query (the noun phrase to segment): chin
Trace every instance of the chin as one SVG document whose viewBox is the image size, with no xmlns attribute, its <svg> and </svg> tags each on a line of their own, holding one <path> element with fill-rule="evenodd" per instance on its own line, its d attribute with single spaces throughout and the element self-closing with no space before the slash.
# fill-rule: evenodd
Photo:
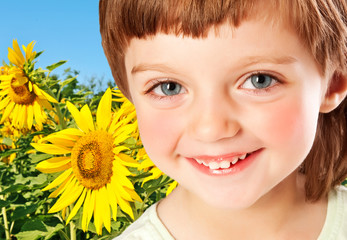
<svg viewBox="0 0 347 240">
<path fill-rule="evenodd" d="M 213 208 L 219 209 L 232 210 L 241 210 L 246 209 L 251 207 L 260 199 L 253 195 L 241 194 L 206 194 L 201 197 L 202 201 L 207 205 Z"/>
</svg>

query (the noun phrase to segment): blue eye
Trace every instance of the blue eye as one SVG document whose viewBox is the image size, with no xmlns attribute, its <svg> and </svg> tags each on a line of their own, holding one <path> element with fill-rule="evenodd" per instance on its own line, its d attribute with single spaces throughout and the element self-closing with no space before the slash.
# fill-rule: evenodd
<svg viewBox="0 0 347 240">
<path fill-rule="evenodd" d="M 181 93 L 182 86 L 180 84 L 173 82 L 162 82 L 164 83 L 160 83 L 153 89 L 156 94 L 161 95 L 170 96 L 177 95 Z"/>
<path fill-rule="evenodd" d="M 278 81 L 271 76 L 264 74 L 255 74 L 251 76 L 242 84 L 242 88 L 249 89 L 265 89 L 273 85 Z"/>
</svg>

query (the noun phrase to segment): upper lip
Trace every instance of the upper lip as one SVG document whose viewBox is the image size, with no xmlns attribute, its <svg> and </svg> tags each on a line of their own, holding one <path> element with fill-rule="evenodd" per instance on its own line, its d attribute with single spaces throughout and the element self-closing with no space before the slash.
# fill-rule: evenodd
<svg viewBox="0 0 347 240">
<path fill-rule="evenodd" d="M 248 153 L 252 153 L 250 152 L 232 152 L 234 153 L 230 153 L 222 155 L 213 155 L 215 156 L 209 155 L 201 155 L 197 156 L 189 157 L 188 158 L 200 160 L 206 162 L 210 162 L 214 161 L 215 162 L 230 161 L 230 162 L 234 160 L 235 158 L 239 158 L 239 157 L 243 156 Z"/>
</svg>

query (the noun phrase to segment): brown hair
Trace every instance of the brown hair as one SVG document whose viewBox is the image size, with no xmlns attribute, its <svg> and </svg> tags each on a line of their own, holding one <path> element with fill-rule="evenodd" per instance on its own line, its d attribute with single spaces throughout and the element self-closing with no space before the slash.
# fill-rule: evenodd
<svg viewBox="0 0 347 240">
<path fill-rule="evenodd" d="M 335 72 L 334 77 L 346 75 L 347 69 L 347 4 L 345 0 L 271 0 L 265 1 L 245 0 L 114 0 L 100 0 L 99 6 L 100 28 L 103 47 L 117 85 L 124 95 L 130 98 L 126 74 L 124 56 L 131 38 L 144 38 L 159 32 L 180 34 L 193 37 L 205 37 L 209 29 L 227 21 L 233 26 L 237 27 L 245 19 L 255 12 L 262 3 L 272 7 L 274 13 L 273 20 L 281 20 L 288 21 L 294 27 L 302 41 L 309 50 L 321 69 L 323 75 Z M 307 199 L 313 201 L 317 200 L 326 195 L 334 187 L 342 182 L 347 176 L 347 159 L 346 118 L 347 98 L 332 112 L 319 115 L 317 134 L 311 151 L 304 161 L 301 170 L 306 176 L 307 180 L 305 186 Z"/>
</svg>

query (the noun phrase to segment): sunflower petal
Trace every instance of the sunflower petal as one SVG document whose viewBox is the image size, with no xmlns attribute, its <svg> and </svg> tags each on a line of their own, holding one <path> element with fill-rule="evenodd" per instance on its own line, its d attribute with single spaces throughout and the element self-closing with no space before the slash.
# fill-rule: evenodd
<svg viewBox="0 0 347 240">
<path fill-rule="evenodd" d="M 153 162 L 148 158 L 141 162 L 139 169 L 139 170 L 148 168 L 153 167 L 155 166 Z"/>
<path fill-rule="evenodd" d="M 82 230 L 85 232 L 88 228 L 89 223 L 88 218 L 90 210 L 89 207 L 91 199 L 91 194 L 92 190 L 88 189 L 83 208 L 82 221 Z"/>
<path fill-rule="evenodd" d="M 11 98 L 7 96 L 8 97 L 6 97 L 0 101 L 0 110 L 7 106 L 8 106 L 9 102 L 10 104 Z"/>
<path fill-rule="evenodd" d="M 110 211 L 106 189 L 107 188 L 103 187 L 99 189 L 98 189 L 96 193 L 95 207 L 94 214 L 94 223 L 96 230 L 97 234 L 100 235 L 102 234 L 102 227 L 103 223 L 108 231 L 110 232 Z"/>
<path fill-rule="evenodd" d="M 58 103 L 56 99 L 50 95 L 45 92 L 46 91 L 40 90 L 42 94 L 45 98 L 46 99 L 50 102 L 54 103 Z"/>
<path fill-rule="evenodd" d="M 27 104 L 27 121 L 28 129 L 31 129 L 32 127 L 34 115 L 33 112 L 33 107 L 30 103 L 28 106 Z"/>
<path fill-rule="evenodd" d="M 63 210 L 62 208 L 62 217 L 64 221 L 66 217 L 66 209 L 68 208 L 64 208 Z"/>
<path fill-rule="evenodd" d="M 95 130 L 94 126 L 93 117 L 92 119 L 92 114 L 88 106 L 89 105 L 84 105 L 81 110 L 80 112 L 82 116 L 82 117 L 87 123 L 88 127 L 90 131 L 94 131 Z"/>
<path fill-rule="evenodd" d="M 38 101 L 34 101 L 33 107 L 34 111 L 35 120 L 37 125 L 41 130 L 43 127 L 42 122 L 43 124 L 44 120 L 42 113 L 41 106 L 36 102 Z"/>
<path fill-rule="evenodd" d="M 37 150 L 41 152 L 42 152 L 50 154 L 64 154 L 71 153 L 71 149 L 68 149 L 61 146 L 57 146 L 52 144 L 47 144 L 31 143 L 32 146 Z"/>
<path fill-rule="evenodd" d="M 84 188 L 84 187 L 77 182 L 77 180 L 75 181 L 71 181 L 69 185 L 67 185 L 65 190 L 63 194 L 51 208 L 48 212 L 51 213 L 57 212 L 68 206 L 77 200 L 78 198 L 81 194 Z"/>
<path fill-rule="evenodd" d="M 21 51 L 17 42 L 17 40 L 13 40 L 13 45 L 12 43 L 13 49 L 9 48 L 8 49 L 9 53 L 8 54 L 8 59 L 15 65 L 19 67 L 23 66 L 23 65 L 25 61 L 24 57 Z"/>
<path fill-rule="evenodd" d="M 106 187 L 101 187 L 99 193 L 100 193 L 100 197 L 98 198 L 102 201 L 98 203 L 100 203 L 102 216 L 104 225 L 108 232 L 111 232 L 111 217 L 109 203 L 108 196 L 107 192 Z M 102 233 L 102 231 L 99 232 Z"/>
<path fill-rule="evenodd" d="M 114 194 L 114 193 L 116 190 L 116 189 L 113 185 L 109 184 L 106 186 L 109 202 L 110 203 L 112 210 L 112 216 L 114 221 L 117 221 L 117 200 Z"/>
<path fill-rule="evenodd" d="M 74 128 L 70 128 L 62 130 L 58 132 L 57 133 L 57 134 L 70 135 L 79 136 L 83 136 L 84 134 L 83 132 L 78 129 Z"/>
<path fill-rule="evenodd" d="M 19 123 L 20 129 L 23 129 L 25 126 L 27 122 L 27 106 L 25 105 L 21 105 L 20 113 L 21 117 L 17 118 L 19 119 Z"/>
<path fill-rule="evenodd" d="M 122 198 L 119 194 L 118 192 L 115 192 L 117 199 L 117 201 L 122 211 L 126 213 L 133 219 L 134 219 L 134 217 L 132 209 L 129 203 Z"/>
<path fill-rule="evenodd" d="M 52 134 L 44 138 L 44 140 L 40 140 L 40 143 L 47 142 L 47 141 L 50 142 L 55 145 L 67 148 L 71 148 L 76 144 L 76 140 L 72 140 L 68 139 L 63 135 L 59 134 Z"/>
<path fill-rule="evenodd" d="M 87 189 L 83 189 L 83 191 L 77 202 L 69 215 L 68 220 L 67 218 L 66 225 L 70 222 L 70 221 L 76 214 L 80 208 L 84 201 L 86 195 Z"/>
<path fill-rule="evenodd" d="M 40 162 L 36 167 L 36 169 L 42 172 L 46 173 L 50 173 L 59 172 L 67 169 L 71 167 L 71 157 L 56 157 Z"/>
<path fill-rule="evenodd" d="M 18 113 L 19 111 L 20 105 L 18 104 L 16 104 L 13 109 L 11 116 L 12 116 L 12 125 L 13 125 L 18 128 L 18 118 L 20 117 Z"/>
<path fill-rule="evenodd" d="M 108 126 L 111 121 L 111 105 L 112 101 L 111 97 L 112 97 L 110 88 L 108 88 L 102 97 L 99 104 L 97 111 L 96 117 L 98 129 L 106 130 Z"/>
<path fill-rule="evenodd" d="M 133 200 L 135 200 L 139 202 L 142 202 L 142 200 L 138 194 L 133 190 L 126 188 L 124 188 L 130 195 L 131 196 Z"/>
<path fill-rule="evenodd" d="M 166 195 L 167 196 L 176 188 L 178 184 L 177 181 L 173 181 L 169 186 L 167 190 Z"/>
<path fill-rule="evenodd" d="M 20 58 L 18 58 L 15 51 L 9 47 L 8 50 L 8 58 L 10 62 L 19 67 L 21 66 Z"/>
<path fill-rule="evenodd" d="M 70 182 L 74 180 L 74 179 L 73 175 L 69 175 L 71 176 L 68 176 L 68 178 L 66 178 L 62 184 L 53 192 L 49 195 L 49 198 L 55 198 L 61 194 L 66 190 L 66 186 L 70 184 Z"/>
<path fill-rule="evenodd" d="M 44 191 L 49 190 L 56 187 L 57 186 L 61 184 L 68 179 L 69 179 L 69 176 L 72 177 L 72 175 L 69 175 L 72 173 L 72 169 L 71 168 L 67 170 L 58 176 L 56 179 L 43 189 L 40 191 Z"/>
<path fill-rule="evenodd" d="M 68 102 L 66 102 L 66 107 L 67 105 L 68 109 L 72 115 L 75 120 L 75 121 L 78 126 L 83 132 L 88 133 L 89 131 L 88 125 L 86 123 L 83 118 L 81 114 L 78 110 L 72 103 Z"/>
<path fill-rule="evenodd" d="M 14 102 L 10 102 L 9 105 L 8 105 L 3 113 L 2 117 L 0 122 L 1 124 L 8 118 L 16 104 Z"/>
<path fill-rule="evenodd" d="M 137 126 L 133 124 L 130 124 L 122 127 L 122 131 L 116 131 L 115 134 L 116 136 L 114 142 L 116 143 L 120 143 L 124 141 L 130 137 L 132 133 L 136 131 L 136 128 Z"/>
<path fill-rule="evenodd" d="M 96 192 L 95 198 L 94 215 L 94 223 L 96 230 L 97 234 L 100 235 L 101 235 L 102 229 L 102 215 L 103 213 L 101 207 L 104 203 L 102 203 L 103 199 L 99 199 L 100 197 L 100 189 L 94 191 Z"/>
<path fill-rule="evenodd" d="M 119 192 L 119 193 L 125 200 L 129 201 L 133 201 L 133 200 L 128 192 L 125 191 L 124 187 L 115 181 L 112 181 L 111 183 L 114 187 L 117 192 Z"/>
<path fill-rule="evenodd" d="M 163 172 L 156 167 L 152 168 L 149 172 L 153 174 L 152 175 L 148 177 L 147 177 L 143 180 L 142 187 L 144 183 L 149 181 L 155 179 L 159 178 L 162 174 L 163 176 Z"/>
<path fill-rule="evenodd" d="M 93 215 L 94 209 L 95 209 L 96 197 L 96 191 L 94 190 L 90 192 L 92 193 L 91 194 L 89 204 L 87 206 L 87 216 L 86 221 L 85 225 L 86 223 L 86 228 L 88 228 L 88 225 Z"/>
<path fill-rule="evenodd" d="M 131 167 L 138 167 L 140 165 L 138 161 L 134 160 L 133 158 L 128 155 L 122 153 L 121 152 L 118 156 L 124 166 L 125 165 Z"/>
<path fill-rule="evenodd" d="M 33 51 L 32 53 L 35 43 L 37 42 L 33 41 L 31 42 L 30 42 L 24 51 L 25 51 L 26 60 L 28 61 L 28 60 L 33 58 L 34 56 Z"/>
<path fill-rule="evenodd" d="M 49 100 L 38 98 L 36 98 L 36 100 L 39 104 L 40 105 L 49 110 L 53 110 L 52 105 L 47 101 Z"/>
<path fill-rule="evenodd" d="M 119 177 L 124 176 L 124 178 L 126 178 L 125 176 L 133 175 L 132 174 L 127 168 L 117 161 L 114 161 L 113 164 L 113 172 L 117 173 L 117 177 L 119 174 Z"/>
</svg>

